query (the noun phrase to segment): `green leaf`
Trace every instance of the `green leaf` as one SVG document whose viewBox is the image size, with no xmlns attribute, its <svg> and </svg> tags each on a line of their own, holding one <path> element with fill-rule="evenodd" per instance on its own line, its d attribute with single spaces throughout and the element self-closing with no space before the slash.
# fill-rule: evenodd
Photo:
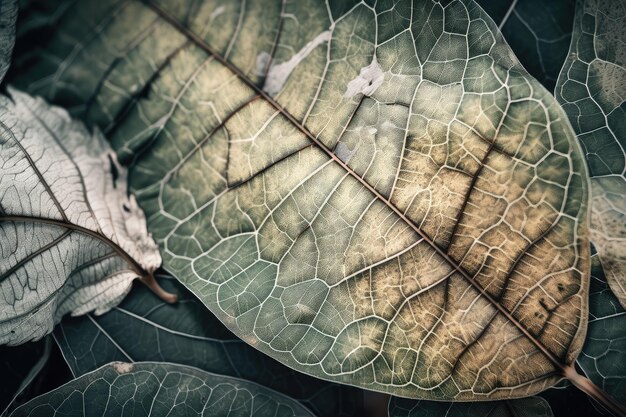
<svg viewBox="0 0 626 417">
<path fill-rule="evenodd" d="M 192 367 L 165 363 L 152 363 L 148 362 L 135 364 L 116 362 L 84 375 L 46 394 L 40 396 L 15 410 L 10 416 L 47 416 L 51 415 L 112 416 L 131 415 L 135 417 L 146 416 L 187 415 L 208 415 L 218 417 L 261 417 L 266 416 L 277 417 L 314 416 L 297 402 L 283 395 L 253 383 L 235 378 L 217 375 L 202 371 Z"/>
<path fill-rule="evenodd" d="M 418 401 L 393 397 L 389 405 L 389 417 L 474 417 L 478 416 L 499 417 L 516 417 L 520 416 L 529 417 L 552 417 L 553 414 L 548 403 L 545 399 L 538 397 L 530 397 L 522 399 L 484 402 L 464 403 L 452 403 L 429 401 Z"/>
<path fill-rule="evenodd" d="M 522 68 L 488 16 L 473 2 L 400 1 L 394 4 L 338 1 L 284 3 L 278 1 L 167 1 L 82 1 L 64 11 L 44 52 L 14 82 L 67 107 L 88 123 L 102 128 L 129 169 L 130 184 L 147 214 L 149 228 L 161 247 L 165 268 L 202 300 L 237 336 L 294 369 L 322 378 L 410 397 L 427 399 L 483 400 L 533 395 L 557 382 L 582 348 L 586 310 L 589 248 L 586 225 L 587 181 L 582 154 L 564 114 L 552 96 Z"/>
<path fill-rule="evenodd" d="M 527 71 L 544 85 L 549 91 L 553 91 L 560 71 L 567 55 L 571 38 L 572 26 L 574 18 L 575 0 L 525 0 L 521 1 L 515 0 L 477 0 L 478 4 L 485 10 L 498 26 L 505 39 Z"/>
<path fill-rule="evenodd" d="M 237 377 L 262 384 L 298 400 L 311 409 L 317 417 L 361 416 L 364 412 L 362 391 L 351 387 L 330 383 L 306 376 L 278 363 L 234 336 L 192 295 L 172 278 L 166 276 L 157 278 L 164 290 L 180 295 L 177 304 L 168 304 L 157 298 L 144 286 L 136 286 L 124 300 L 107 314 L 99 316 L 89 315 L 64 319 L 55 330 L 54 335 L 74 375 L 79 376 L 112 361 L 162 361 L 194 366 L 206 371 Z"/>
<path fill-rule="evenodd" d="M 626 167 L 625 159 L 626 131 L 624 121 L 626 117 L 626 42 L 626 3 L 618 1 L 589 0 L 578 2 L 570 52 L 561 72 L 555 93 L 569 118 L 586 155 L 591 179 L 591 238 L 599 254 L 612 289 L 625 307 L 626 303 Z"/>
</svg>

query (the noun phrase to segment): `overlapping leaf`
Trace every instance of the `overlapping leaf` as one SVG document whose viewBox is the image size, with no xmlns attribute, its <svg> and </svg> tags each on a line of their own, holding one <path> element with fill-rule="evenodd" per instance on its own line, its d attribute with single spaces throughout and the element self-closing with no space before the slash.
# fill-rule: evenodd
<svg viewBox="0 0 626 417">
<path fill-rule="evenodd" d="M 48 393 L 34 399 L 14 411 L 11 417 L 56 415 L 107 416 L 131 416 L 201 415 L 220 417 L 314 417 L 311 413 L 297 402 L 285 396 L 253 383 L 235 378 L 217 375 L 201 371 L 196 368 L 172 364 L 147 362 L 134 364 L 116 362 L 82 376 Z"/>
<path fill-rule="evenodd" d="M 343 385 L 333 384 L 306 376 L 282 365 L 248 345 L 230 333 L 202 304 L 171 277 L 158 277 L 159 281 L 164 289 L 179 295 L 177 304 L 168 304 L 157 298 L 144 286 L 135 287 L 122 303 L 105 315 L 97 316 L 90 315 L 64 319 L 56 329 L 54 334 L 74 375 L 79 376 L 112 361 L 156 361 L 176 363 L 193 366 L 209 372 L 232 376 L 258 383 L 283 393 L 299 401 L 312 410 L 317 417 L 333 417 L 364 416 L 362 390 Z"/>
<path fill-rule="evenodd" d="M 124 162 L 131 164 L 130 180 L 164 256 L 164 266 L 194 292 L 237 336 L 295 369 L 325 378 L 413 397 L 470 400 L 528 396 L 555 383 L 580 350 L 584 336 L 589 248 L 586 227 L 586 180 L 581 153 L 564 115 L 550 94 L 523 70 L 487 15 L 474 2 L 345 2 L 127 1 L 82 1 L 66 9 L 46 50 L 15 82 L 66 106 L 89 123 L 103 128 Z"/>
<path fill-rule="evenodd" d="M 626 6 L 624 2 L 607 0 L 578 1 L 570 53 L 561 73 L 555 93 L 569 117 L 586 154 L 591 178 L 591 237 L 601 259 L 612 289 L 621 301 L 622 305 L 626 306 L 626 157 L 624 149 L 626 145 L 626 45 Z"/>
<path fill-rule="evenodd" d="M 82 314 L 92 311 L 99 315 L 118 303 L 128 291 L 132 280 L 144 274 L 151 274 L 161 263 L 158 248 L 147 232 L 145 218 L 135 199 L 127 196 L 125 171 L 118 165 L 115 155 L 100 133 L 89 134 L 83 125 L 70 119 L 66 111 L 11 89 L 11 98 L 0 96 L 0 263 L 0 344 L 15 345 L 40 338 L 49 332 L 65 313 Z"/>
</svg>

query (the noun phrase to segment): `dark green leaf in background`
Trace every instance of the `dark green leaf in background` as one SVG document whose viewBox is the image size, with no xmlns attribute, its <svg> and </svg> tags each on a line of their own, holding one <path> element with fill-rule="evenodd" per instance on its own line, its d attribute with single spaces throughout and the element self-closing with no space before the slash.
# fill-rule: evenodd
<svg viewBox="0 0 626 417">
<path fill-rule="evenodd" d="M 144 362 L 135 364 L 120 362 L 115 362 L 84 375 L 48 393 L 34 399 L 14 411 L 10 417 L 48 417 L 53 415 L 95 417 L 134 416 L 169 416 L 246 417 L 315 417 L 296 401 L 276 392 L 253 383 L 235 378 L 207 373 L 196 368 L 173 364 Z"/>
<path fill-rule="evenodd" d="M 44 366 L 50 355 L 51 346 L 53 342 L 50 336 L 36 342 L 25 343 L 17 347 L 0 346 L 0 415 L 20 394 L 35 378 Z"/>
<path fill-rule="evenodd" d="M 573 36 L 568 58 L 564 65 L 555 90 L 555 95 L 565 110 L 584 150 L 591 178 L 591 239 L 598 252 L 610 286 L 622 305 L 626 307 L 626 84 L 626 2 L 622 0 L 578 0 L 577 5 Z"/>
</svg>

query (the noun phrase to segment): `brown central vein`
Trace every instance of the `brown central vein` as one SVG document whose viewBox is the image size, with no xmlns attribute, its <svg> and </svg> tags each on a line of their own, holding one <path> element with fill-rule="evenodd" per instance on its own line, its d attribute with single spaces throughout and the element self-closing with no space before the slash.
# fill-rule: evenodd
<svg viewBox="0 0 626 417">
<path fill-rule="evenodd" d="M 552 362 L 555 367 L 564 373 L 569 369 L 567 364 L 563 364 L 556 355 L 549 350 L 533 335 L 506 309 L 493 297 L 470 275 L 426 234 L 420 229 L 387 199 L 383 196 L 373 187 L 357 174 L 320 141 L 292 115 L 264 91 L 254 83 L 240 70 L 215 51 L 202 39 L 183 25 L 166 11 L 149 0 L 139 0 L 162 17 L 166 21 L 186 36 L 198 46 L 239 77 L 248 87 L 252 89 L 285 117 L 334 161 L 342 167 L 404 221 L 440 255 L 449 264 L 458 272 L 526 337 Z"/>
<path fill-rule="evenodd" d="M 26 223 L 47 224 L 64 228 L 88 235 L 102 242 L 113 249 L 119 256 L 123 258 L 140 277 L 143 277 L 146 273 L 141 265 L 136 261 L 119 245 L 105 236 L 97 232 L 87 228 L 61 220 L 46 218 L 35 217 L 26 215 L 4 215 L 0 217 L 0 221 L 22 222 Z"/>
</svg>

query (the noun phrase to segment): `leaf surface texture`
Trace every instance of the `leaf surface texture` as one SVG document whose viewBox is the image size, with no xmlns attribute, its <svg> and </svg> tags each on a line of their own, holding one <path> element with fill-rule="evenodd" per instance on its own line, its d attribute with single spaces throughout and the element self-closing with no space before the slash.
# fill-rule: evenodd
<svg viewBox="0 0 626 417">
<path fill-rule="evenodd" d="M 621 402 L 626 402 L 626 312 L 615 295 L 610 288 L 597 255 L 592 258 L 590 294 L 590 315 L 586 340 L 582 351 L 577 360 L 586 375 L 590 379 L 598 386 Z"/>
<path fill-rule="evenodd" d="M 552 96 L 522 68 L 486 13 L 473 2 L 400 1 L 395 4 L 339 1 L 283 3 L 269 0 L 253 2 L 119 1 L 81 1 L 56 20 L 57 31 L 35 67 L 14 80 L 20 86 L 69 107 L 76 116 L 104 130 L 123 162 L 130 165 L 130 183 L 147 215 L 149 228 L 162 249 L 165 268 L 192 290 L 237 336 L 290 367 L 319 377 L 406 396 L 430 399 L 479 400 L 528 396 L 558 382 L 562 364 L 571 364 L 582 346 L 587 312 L 588 261 L 589 247 L 586 226 L 586 177 L 583 157 L 566 118 Z"/>
</svg>

